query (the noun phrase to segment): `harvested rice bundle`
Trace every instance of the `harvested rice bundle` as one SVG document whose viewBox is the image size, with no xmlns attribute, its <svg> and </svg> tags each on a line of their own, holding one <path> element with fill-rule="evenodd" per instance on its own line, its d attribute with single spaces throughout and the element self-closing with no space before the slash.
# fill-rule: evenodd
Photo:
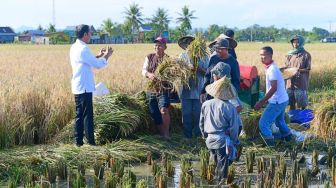
<svg viewBox="0 0 336 188">
<path fill-rule="evenodd" d="M 188 86 L 189 84 L 188 82 L 191 72 L 187 65 L 180 60 L 181 59 L 176 58 L 164 57 L 163 62 L 159 64 L 155 72 L 154 71 L 155 77 L 155 79 L 148 82 L 147 89 L 154 91 L 160 92 L 165 91 L 178 91 L 180 87 L 184 86 L 182 85 Z"/>
<path fill-rule="evenodd" d="M 243 124 L 243 130 L 247 138 L 254 138 L 258 136 L 259 134 L 259 121 L 261 117 L 262 113 L 261 111 L 251 111 L 245 114 L 241 115 L 241 117 Z"/>
<path fill-rule="evenodd" d="M 197 35 L 196 33 L 195 39 L 189 44 L 187 48 L 188 56 L 189 56 L 194 67 L 194 71 L 192 75 L 194 79 L 195 77 L 196 79 L 196 72 L 198 68 L 200 60 L 206 58 L 208 55 L 207 47 L 205 37 L 204 39 L 200 33 L 198 33 Z"/>
<path fill-rule="evenodd" d="M 307 131 L 305 130 L 309 129 L 301 124 L 297 123 L 288 123 L 288 128 L 289 126 L 292 130 L 293 129 L 297 131 Z"/>
<path fill-rule="evenodd" d="M 313 127 L 314 131 L 317 131 L 317 135 L 318 135 L 324 138 L 335 138 L 336 134 L 336 100 L 335 100 L 331 102 L 330 101 L 322 102 L 317 109 L 316 112 L 315 121 L 314 119 Z"/>
<path fill-rule="evenodd" d="M 127 94 L 114 94 L 98 98 L 95 99 L 95 133 L 96 139 L 99 144 L 103 144 L 111 141 L 121 137 L 128 137 L 141 128 L 148 128 L 150 121 L 150 115 L 149 115 L 146 107 L 143 102 L 136 98 L 128 96 Z"/>
</svg>

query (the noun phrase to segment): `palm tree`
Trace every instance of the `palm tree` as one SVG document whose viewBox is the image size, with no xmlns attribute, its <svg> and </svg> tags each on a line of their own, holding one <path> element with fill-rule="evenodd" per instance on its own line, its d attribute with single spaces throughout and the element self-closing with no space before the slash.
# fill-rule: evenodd
<svg viewBox="0 0 336 188">
<path fill-rule="evenodd" d="M 114 33 L 115 27 L 115 23 L 112 22 L 110 18 L 109 18 L 105 20 L 104 20 L 101 26 L 102 26 L 103 31 L 107 33 L 108 33 L 109 36 L 112 36 Z"/>
<path fill-rule="evenodd" d="M 192 19 L 196 19 L 198 17 L 194 17 L 193 15 L 195 12 L 195 10 L 191 10 L 191 12 L 188 7 L 188 6 L 185 5 L 182 9 L 182 13 L 177 13 L 181 16 L 177 18 L 177 23 L 180 23 L 180 28 L 183 30 L 190 30 L 192 29 L 191 22 Z"/>
<path fill-rule="evenodd" d="M 143 15 L 140 10 L 143 8 L 138 6 L 140 5 L 134 3 L 130 5 L 128 9 L 126 9 L 124 13 L 126 14 L 126 23 L 129 23 L 131 26 L 131 30 L 132 34 L 136 33 L 136 31 L 138 31 L 140 26 L 142 23 L 143 19 L 142 17 Z"/>
<path fill-rule="evenodd" d="M 47 33 L 51 33 L 56 32 L 56 30 L 55 25 L 51 24 L 49 24 L 49 26 L 47 30 Z"/>
<path fill-rule="evenodd" d="M 39 24 L 37 30 L 42 31 L 44 31 L 43 27 L 40 25 Z"/>
<path fill-rule="evenodd" d="M 155 14 L 150 20 L 153 27 L 153 30 L 155 30 L 157 35 L 158 35 L 164 31 L 164 30 L 168 30 L 168 26 L 170 21 L 170 18 L 168 16 L 167 10 L 166 10 L 162 8 L 158 8 Z"/>
</svg>

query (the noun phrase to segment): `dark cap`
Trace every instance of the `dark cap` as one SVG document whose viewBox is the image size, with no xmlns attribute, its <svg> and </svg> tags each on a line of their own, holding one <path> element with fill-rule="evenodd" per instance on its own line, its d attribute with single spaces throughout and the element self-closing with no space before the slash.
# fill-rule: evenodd
<svg viewBox="0 0 336 188">
<path fill-rule="evenodd" d="M 227 39 L 221 38 L 217 41 L 216 40 L 216 44 L 213 46 L 216 48 L 229 48 L 229 41 Z"/>
<path fill-rule="evenodd" d="M 157 37 L 154 41 L 154 43 L 158 42 L 162 44 L 166 44 L 167 42 L 165 38 L 163 37 Z"/>
<path fill-rule="evenodd" d="M 231 38 L 235 37 L 234 36 L 234 31 L 231 29 L 229 29 L 225 31 L 225 35 Z"/>
</svg>

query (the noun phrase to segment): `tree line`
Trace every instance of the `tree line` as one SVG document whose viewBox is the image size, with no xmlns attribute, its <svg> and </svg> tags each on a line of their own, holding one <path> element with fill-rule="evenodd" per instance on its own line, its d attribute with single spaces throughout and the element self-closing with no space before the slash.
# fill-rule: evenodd
<svg viewBox="0 0 336 188">
<path fill-rule="evenodd" d="M 97 30 L 98 34 L 107 34 L 110 36 L 119 37 L 123 37 L 126 42 L 137 42 L 138 34 L 142 25 L 148 25 L 153 29 L 144 33 L 144 42 L 152 42 L 154 38 L 160 35 L 165 31 L 168 31 L 170 42 L 176 42 L 181 37 L 187 35 L 192 35 L 199 32 L 203 34 L 209 42 L 213 40 L 220 34 L 223 33 L 230 28 L 214 24 L 205 29 L 192 28 L 192 20 L 197 19 L 195 15 L 195 10 L 190 10 L 188 6 L 185 5 L 178 13 L 178 17 L 174 20 L 169 15 L 167 10 L 163 8 L 158 8 L 151 17 L 145 19 L 142 13 L 143 8 L 139 6 L 139 4 L 134 3 L 129 5 L 123 12 L 125 19 L 123 23 L 114 22 L 109 18 L 103 21 L 99 29 Z M 303 29 L 296 29 L 290 30 L 287 28 L 277 28 L 274 26 L 265 27 L 255 24 L 243 29 L 232 28 L 235 32 L 235 38 L 239 41 L 269 41 L 273 42 L 278 41 L 288 41 L 292 35 L 299 34 L 306 38 L 307 42 L 314 41 L 318 41 L 326 37 L 336 37 L 336 32 L 329 33 L 326 29 L 315 27 L 310 32 Z M 50 24 L 46 32 L 56 32 L 55 25 Z M 178 24 L 178 27 L 173 28 L 169 27 L 169 24 L 174 21 Z M 40 25 L 38 29 L 42 30 L 43 29 Z"/>
</svg>

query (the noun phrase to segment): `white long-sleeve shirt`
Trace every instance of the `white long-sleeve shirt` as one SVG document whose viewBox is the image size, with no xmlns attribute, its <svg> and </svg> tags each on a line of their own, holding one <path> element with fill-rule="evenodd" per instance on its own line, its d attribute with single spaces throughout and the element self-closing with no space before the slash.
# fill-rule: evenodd
<svg viewBox="0 0 336 188">
<path fill-rule="evenodd" d="M 73 72 L 71 83 L 72 93 L 75 94 L 89 93 L 94 91 L 95 89 L 95 84 L 93 72 L 93 68 L 98 68 L 96 69 L 102 68 L 107 65 L 107 62 L 105 58 L 96 58 L 91 52 L 89 48 L 86 43 L 78 39 L 77 39 L 75 43 L 71 46 L 70 53 L 70 60 L 72 68 L 72 74 Z"/>
<path fill-rule="evenodd" d="M 146 77 L 146 75 L 148 71 L 149 64 L 149 60 L 147 56 L 146 55 L 145 61 L 143 65 L 142 72 L 143 77 Z"/>
</svg>

